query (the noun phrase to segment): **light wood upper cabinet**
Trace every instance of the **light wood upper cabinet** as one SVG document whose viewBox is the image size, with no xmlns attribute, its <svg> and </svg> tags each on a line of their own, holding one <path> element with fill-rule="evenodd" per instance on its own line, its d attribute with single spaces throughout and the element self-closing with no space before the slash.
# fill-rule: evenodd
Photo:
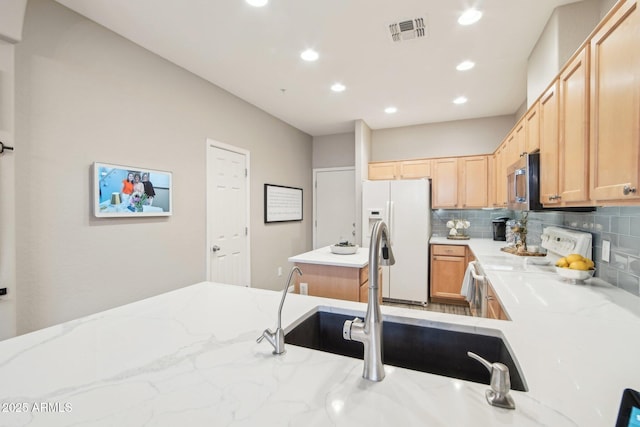
<svg viewBox="0 0 640 427">
<path fill-rule="evenodd" d="M 431 159 L 417 159 L 415 160 L 394 161 L 384 162 L 373 162 L 368 164 L 368 179 L 373 180 L 415 179 L 422 178 L 431 178 Z"/>
<path fill-rule="evenodd" d="M 400 176 L 401 179 L 410 179 L 427 178 L 431 177 L 431 159 L 418 159 L 416 160 L 407 160 L 399 162 Z"/>
<path fill-rule="evenodd" d="M 375 163 L 369 163 L 368 168 L 368 178 L 371 180 L 392 180 L 399 176 L 399 168 L 397 162 L 377 162 Z"/>
<path fill-rule="evenodd" d="M 471 156 L 456 158 L 440 158 L 432 160 L 433 173 L 432 178 L 432 191 L 433 195 L 432 208 L 450 208 L 469 209 L 487 207 L 488 168 L 487 161 L 487 156 Z"/>
<path fill-rule="evenodd" d="M 559 192 L 561 204 L 572 204 L 589 201 L 588 192 L 589 181 L 588 177 L 589 163 L 589 111 L 588 107 L 589 95 L 589 78 L 588 53 L 587 49 L 582 49 L 568 64 L 560 75 L 559 120 Z"/>
<path fill-rule="evenodd" d="M 487 157 L 487 206 L 497 206 L 496 180 L 496 157 L 498 157 L 494 154 Z"/>
<path fill-rule="evenodd" d="M 458 158 L 459 179 L 458 183 L 459 187 L 459 207 L 465 209 L 480 208 L 488 206 L 487 194 L 488 192 L 488 171 L 487 156 L 475 156 L 471 157 Z"/>
<path fill-rule="evenodd" d="M 522 119 L 515 127 L 515 152 L 512 161 L 509 165 L 514 163 L 527 152 L 526 145 L 526 130 L 525 128 L 526 120 Z"/>
<path fill-rule="evenodd" d="M 458 158 L 440 158 L 432 160 L 432 208 L 456 208 L 458 205 Z"/>
<path fill-rule="evenodd" d="M 536 102 L 528 111 L 525 115 L 525 151 L 530 153 L 540 148 L 539 106 L 539 102 Z"/>
<path fill-rule="evenodd" d="M 507 150 L 505 141 L 496 151 L 495 174 L 496 207 L 506 207 L 507 203 L 507 177 L 506 168 L 507 170 L 506 162 Z"/>
<path fill-rule="evenodd" d="M 544 205 L 554 205 L 559 204 L 560 200 L 558 192 L 558 152 L 559 148 L 558 143 L 559 134 L 558 127 L 559 122 L 558 117 L 558 90 L 559 84 L 557 79 L 543 95 L 539 101 L 540 149 L 540 202 Z"/>
<path fill-rule="evenodd" d="M 640 197 L 640 17 L 638 1 L 626 1 L 593 36 L 590 43 L 591 61 L 591 160 L 590 193 L 591 199 L 599 201 L 637 201 Z"/>
</svg>

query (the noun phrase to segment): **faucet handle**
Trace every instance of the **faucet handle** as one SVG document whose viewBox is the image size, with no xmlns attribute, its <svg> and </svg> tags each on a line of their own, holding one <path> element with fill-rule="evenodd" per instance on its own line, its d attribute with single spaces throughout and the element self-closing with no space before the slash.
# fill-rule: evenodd
<svg viewBox="0 0 640 427">
<path fill-rule="evenodd" d="M 263 331 L 263 332 L 256 340 L 257 343 L 261 343 L 265 336 L 270 335 L 274 335 L 274 333 L 268 328 Z"/>
<path fill-rule="evenodd" d="M 485 395 L 488 402 L 491 405 L 508 409 L 515 409 L 515 403 L 509 393 L 511 387 L 509 369 L 507 366 L 502 363 L 498 362 L 491 363 L 480 356 L 472 352 L 467 352 L 467 355 L 483 364 L 491 374 L 490 389 L 486 391 Z"/>
<path fill-rule="evenodd" d="M 343 329 L 343 338 L 346 340 L 351 340 L 351 332 L 352 326 L 355 322 L 357 324 L 362 322 L 361 318 L 356 317 L 352 320 L 347 320 L 344 322 Z"/>
</svg>

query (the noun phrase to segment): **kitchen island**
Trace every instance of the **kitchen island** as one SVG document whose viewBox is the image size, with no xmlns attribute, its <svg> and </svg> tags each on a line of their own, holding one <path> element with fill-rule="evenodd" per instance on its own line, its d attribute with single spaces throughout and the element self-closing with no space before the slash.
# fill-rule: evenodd
<svg viewBox="0 0 640 427">
<path fill-rule="evenodd" d="M 0 342 L 0 399 L 3 411 L 0 420 L 2 426 L 203 426 L 220 425 L 243 426 L 390 426 L 613 426 L 623 388 L 640 389 L 640 343 L 636 337 L 640 326 L 640 298 L 596 280 L 587 285 L 570 285 L 549 274 L 494 270 L 486 271 L 513 321 L 504 321 L 382 306 L 383 315 L 411 317 L 424 324 L 446 328 L 466 328 L 472 331 L 492 330 L 506 338 L 528 383 L 528 392 L 511 391 L 517 407 L 514 411 L 489 406 L 484 399 L 486 385 L 387 366 L 383 382 L 375 383 L 362 379 L 363 361 L 289 345 L 284 355 L 274 357 L 270 344 L 255 341 L 265 328 L 274 328 L 281 293 L 206 282 Z M 282 325 L 288 331 L 295 320 L 319 306 L 342 313 L 363 315 L 367 304 L 290 294 L 284 305 Z M 492 242 L 469 241 L 478 259 L 496 255 Z"/>
<path fill-rule="evenodd" d="M 327 246 L 291 257 L 287 260 L 302 269 L 303 277 L 297 276 L 295 284 L 295 292 L 307 295 L 341 299 L 349 301 L 366 302 L 368 297 L 369 274 L 368 269 L 368 248 L 358 248 L 354 254 L 336 254 L 332 252 L 330 246 Z M 301 289 L 301 283 L 306 284 L 306 289 Z M 382 291 L 379 291 L 380 303 L 382 300 Z M 382 288 L 382 280 L 380 279 L 379 284 Z"/>
</svg>

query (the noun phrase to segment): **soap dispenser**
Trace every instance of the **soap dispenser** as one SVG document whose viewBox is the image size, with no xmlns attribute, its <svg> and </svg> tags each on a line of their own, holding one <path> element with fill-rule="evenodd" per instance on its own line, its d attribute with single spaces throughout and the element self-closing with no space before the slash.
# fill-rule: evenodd
<svg viewBox="0 0 640 427">
<path fill-rule="evenodd" d="M 507 366 L 499 362 L 491 363 L 480 356 L 472 352 L 467 352 L 467 355 L 483 364 L 491 374 L 490 386 L 491 388 L 486 391 L 485 395 L 489 404 L 506 409 L 515 409 L 515 403 L 509 392 L 511 387 L 509 369 Z"/>
</svg>

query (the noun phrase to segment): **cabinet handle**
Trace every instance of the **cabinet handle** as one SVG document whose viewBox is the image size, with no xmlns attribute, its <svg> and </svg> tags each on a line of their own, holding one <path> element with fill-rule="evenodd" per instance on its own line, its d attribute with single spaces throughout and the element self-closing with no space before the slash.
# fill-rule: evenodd
<svg viewBox="0 0 640 427">
<path fill-rule="evenodd" d="M 623 189 L 623 194 L 625 195 L 629 195 L 627 194 L 633 193 L 635 194 L 637 190 L 636 189 L 635 187 L 632 187 L 628 185 L 625 185 Z"/>
<path fill-rule="evenodd" d="M 557 194 L 556 195 L 550 196 L 549 195 L 549 199 L 550 201 L 555 200 L 561 199 L 561 196 Z"/>
<path fill-rule="evenodd" d="M 493 296 L 489 295 L 488 295 L 484 298 L 486 298 L 486 300 L 490 301 L 494 300 Z"/>
</svg>

